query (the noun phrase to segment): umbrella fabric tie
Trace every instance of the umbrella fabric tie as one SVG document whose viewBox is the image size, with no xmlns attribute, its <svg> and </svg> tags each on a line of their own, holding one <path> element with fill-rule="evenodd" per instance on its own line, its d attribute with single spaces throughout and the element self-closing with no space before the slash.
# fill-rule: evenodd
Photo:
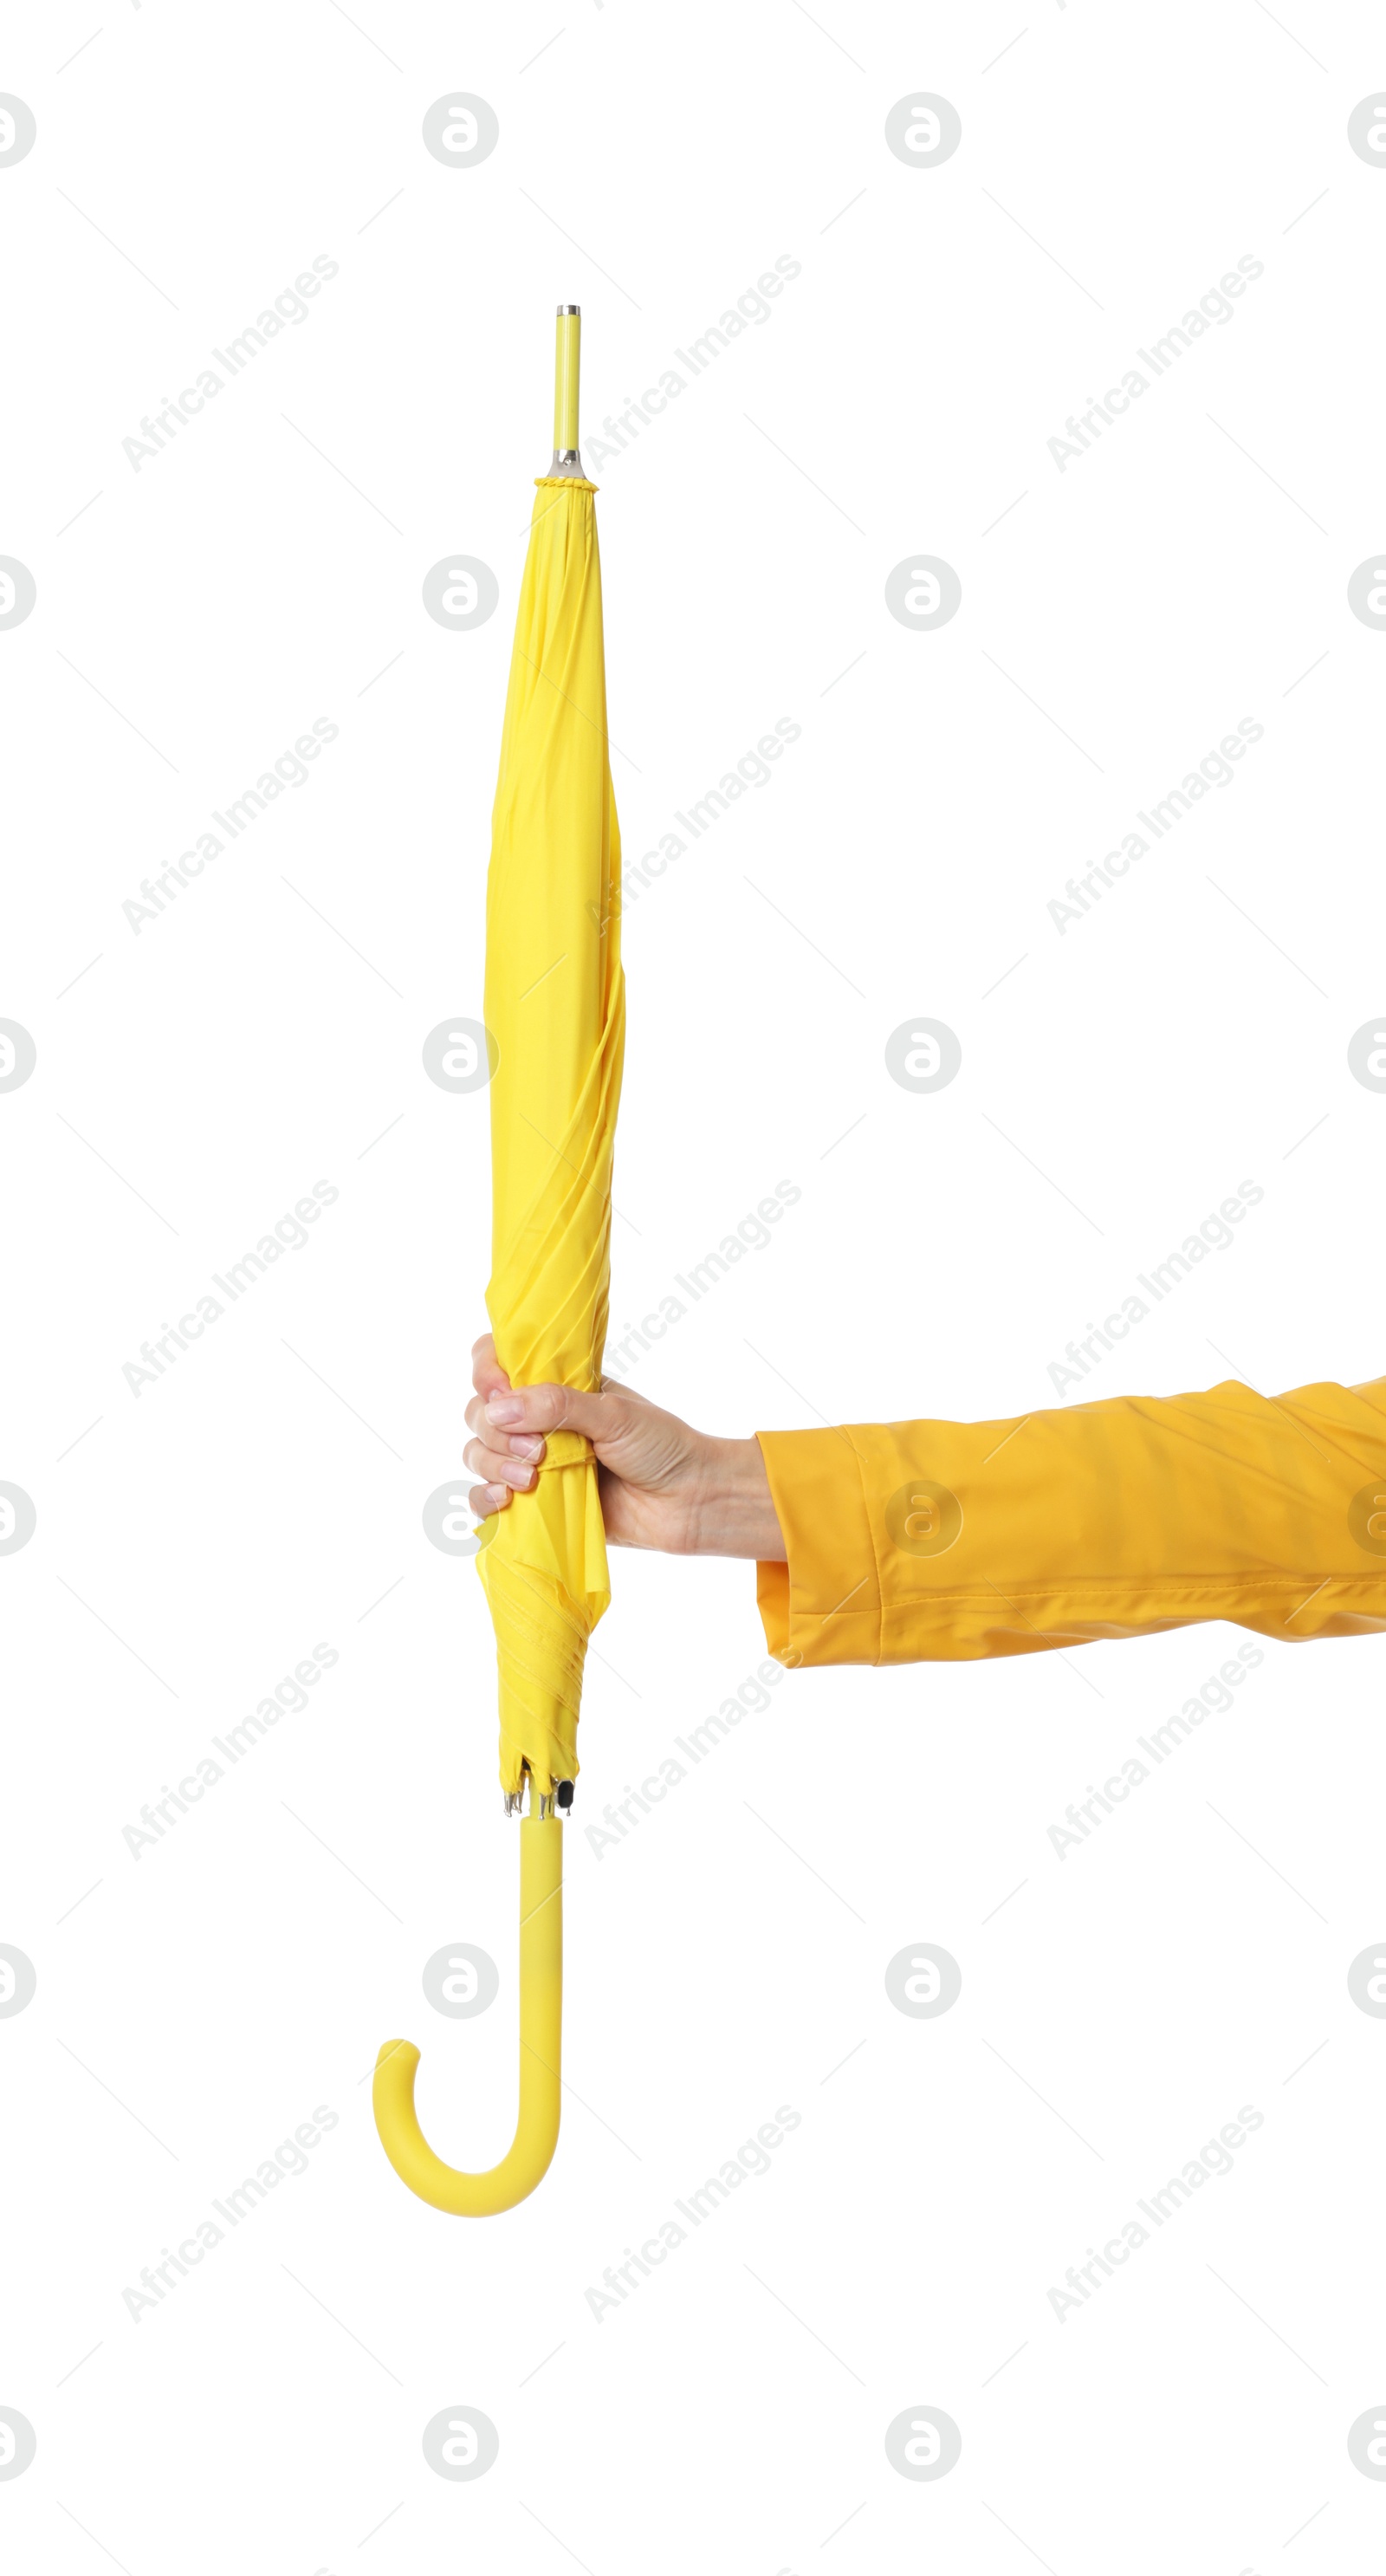
<svg viewBox="0 0 1386 2576">
<path fill-rule="evenodd" d="M 592 1445 L 587 1436 L 571 1430 L 561 1429 L 546 1435 L 545 1446 L 546 1454 L 537 1467 L 540 1475 L 555 1469 L 586 1465 L 594 1456 Z"/>
</svg>

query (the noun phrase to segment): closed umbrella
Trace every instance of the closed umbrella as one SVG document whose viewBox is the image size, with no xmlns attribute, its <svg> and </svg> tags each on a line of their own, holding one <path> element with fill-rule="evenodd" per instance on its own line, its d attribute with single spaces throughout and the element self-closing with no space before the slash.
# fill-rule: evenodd
<svg viewBox="0 0 1386 2576">
<path fill-rule="evenodd" d="M 620 845 L 608 754 L 601 586 L 592 483 L 583 476 L 578 447 L 579 308 L 558 312 L 554 456 L 549 474 L 538 480 L 509 677 L 488 882 L 485 1018 L 492 1045 L 492 1274 L 486 1297 L 499 1361 L 514 1384 L 554 1381 L 587 1391 L 600 1387 L 608 1305 L 612 1159 L 624 1045 L 624 988 L 619 945 Z M 578 1769 L 576 1739 L 586 1641 L 611 1598 L 596 1468 L 588 1440 L 562 1430 L 551 1435 L 534 1487 L 484 1524 L 478 1565 L 495 1629 L 499 1672 L 501 1781 L 507 1814 L 520 1813 L 520 2107 L 515 2140 L 503 2161 L 484 2175 L 456 2172 L 428 2147 L 413 2107 L 418 2050 L 405 2040 L 385 2043 L 372 2087 L 376 2125 L 390 2163 L 418 2196 L 452 2214 L 485 2215 L 513 2206 L 537 2186 L 553 2155 L 560 2119 L 562 1832 Z"/>
</svg>

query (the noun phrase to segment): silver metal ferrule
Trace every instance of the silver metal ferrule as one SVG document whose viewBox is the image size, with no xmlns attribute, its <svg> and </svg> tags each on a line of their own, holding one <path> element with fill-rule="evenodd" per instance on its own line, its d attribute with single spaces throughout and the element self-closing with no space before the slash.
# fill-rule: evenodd
<svg viewBox="0 0 1386 2576">
<path fill-rule="evenodd" d="M 551 477 L 586 478 L 579 450 L 575 449 L 554 452 L 549 472 Z"/>
<path fill-rule="evenodd" d="M 524 1814 L 526 1789 L 529 1796 L 529 1815 L 540 1820 L 556 1816 L 562 1817 L 572 1803 L 573 1785 L 571 1781 L 556 1782 L 550 1792 L 538 1792 L 532 1775 L 526 1764 L 520 1791 L 504 1793 L 505 1815 Z M 565 1788 L 569 1794 L 560 1806 L 558 1792 Z"/>
<path fill-rule="evenodd" d="M 555 1792 L 543 1793 L 537 1792 L 531 1777 L 527 1772 L 525 1776 L 529 1792 L 529 1815 L 540 1820 L 555 1816 L 557 1812 Z M 520 1792 L 504 1792 L 504 1810 L 507 1817 L 525 1814 L 525 1790 L 523 1786 Z"/>
</svg>

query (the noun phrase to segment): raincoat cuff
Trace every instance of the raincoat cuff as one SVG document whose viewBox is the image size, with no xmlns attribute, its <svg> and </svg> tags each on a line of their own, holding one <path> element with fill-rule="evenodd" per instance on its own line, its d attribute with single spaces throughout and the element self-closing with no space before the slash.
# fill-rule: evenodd
<svg viewBox="0 0 1386 2576">
<path fill-rule="evenodd" d="M 771 1653 L 784 1665 L 974 1660 L 1110 1640 L 1225 1619 L 1284 1642 L 1386 1633 L 1386 1378 L 1350 1388 L 1326 1380 L 1266 1398 L 1239 1380 L 1168 1398 L 1123 1397 L 985 1422 L 926 1420 L 758 1435 L 788 1562 L 758 1568 L 758 1598 Z"/>
<path fill-rule="evenodd" d="M 771 1655 L 788 1668 L 879 1662 L 881 1653 L 881 1588 L 865 1487 L 855 1441 L 844 1429 L 757 1433 L 788 1563 L 757 1563 L 757 1602 Z"/>
</svg>

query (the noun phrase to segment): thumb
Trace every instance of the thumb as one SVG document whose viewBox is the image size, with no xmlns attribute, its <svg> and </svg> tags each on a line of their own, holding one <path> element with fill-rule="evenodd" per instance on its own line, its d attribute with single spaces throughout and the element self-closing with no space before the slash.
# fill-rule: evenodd
<svg viewBox="0 0 1386 2576">
<path fill-rule="evenodd" d="M 526 1432 L 543 1436 L 562 1429 L 571 1429 L 596 1443 L 611 1443 L 630 1428 L 632 1414 L 638 1401 L 628 1390 L 610 1384 L 600 1392 L 583 1392 L 551 1383 L 494 1393 L 485 1405 L 488 1422 L 509 1432 Z"/>
</svg>

